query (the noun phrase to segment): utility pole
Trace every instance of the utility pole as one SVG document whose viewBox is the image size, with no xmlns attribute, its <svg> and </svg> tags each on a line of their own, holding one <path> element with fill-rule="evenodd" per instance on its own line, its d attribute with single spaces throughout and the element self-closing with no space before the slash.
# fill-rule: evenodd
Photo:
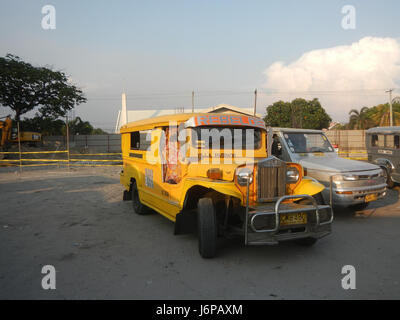
<svg viewBox="0 0 400 320">
<path fill-rule="evenodd" d="M 254 107 L 254 116 L 256 116 L 256 112 L 257 102 L 257 89 L 255 89 L 254 96 L 255 94 Z"/>
<path fill-rule="evenodd" d="M 392 103 L 392 93 L 393 89 L 390 89 L 385 92 L 388 93 L 389 93 L 389 97 L 390 113 L 390 126 L 393 126 L 393 118 Z"/>
<path fill-rule="evenodd" d="M 192 113 L 194 113 L 194 89 L 192 92 Z"/>
</svg>

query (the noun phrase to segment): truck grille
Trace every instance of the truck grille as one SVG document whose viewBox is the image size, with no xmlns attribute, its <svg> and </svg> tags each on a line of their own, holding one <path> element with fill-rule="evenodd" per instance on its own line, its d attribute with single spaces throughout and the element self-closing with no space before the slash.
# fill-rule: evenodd
<svg viewBox="0 0 400 320">
<path fill-rule="evenodd" d="M 274 157 L 270 157 L 258 163 L 258 202 L 272 201 L 286 194 L 286 163 Z"/>
</svg>

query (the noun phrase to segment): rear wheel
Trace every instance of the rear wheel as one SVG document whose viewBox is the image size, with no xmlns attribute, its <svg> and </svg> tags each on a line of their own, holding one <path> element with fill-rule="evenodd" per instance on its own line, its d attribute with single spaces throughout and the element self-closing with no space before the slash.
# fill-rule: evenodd
<svg viewBox="0 0 400 320">
<path fill-rule="evenodd" d="M 204 258 L 211 258 L 215 257 L 216 253 L 217 245 L 217 222 L 215 210 L 213 203 L 211 198 L 203 198 L 198 201 L 197 211 L 198 223 L 198 231 L 199 251 L 200 255 Z"/>
<path fill-rule="evenodd" d="M 140 202 L 139 194 L 138 191 L 137 186 L 135 180 L 132 184 L 131 188 L 132 196 L 132 205 L 135 212 L 136 213 L 140 215 L 142 215 L 148 213 L 148 208 Z"/>
</svg>

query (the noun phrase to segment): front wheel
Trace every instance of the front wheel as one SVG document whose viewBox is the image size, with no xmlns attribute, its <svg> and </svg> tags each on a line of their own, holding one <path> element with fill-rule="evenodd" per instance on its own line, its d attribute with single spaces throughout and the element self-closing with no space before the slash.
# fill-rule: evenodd
<svg viewBox="0 0 400 320">
<path fill-rule="evenodd" d="M 198 231 L 199 251 L 200 255 L 204 258 L 211 258 L 215 257 L 216 253 L 217 245 L 217 222 L 215 208 L 213 202 L 211 198 L 203 198 L 198 201 L 197 211 L 198 223 Z"/>
<path fill-rule="evenodd" d="M 367 202 L 363 203 L 362 203 L 350 206 L 350 208 L 356 211 L 360 211 L 364 210 L 368 207 L 369 203 Z"/>
<path fill-rule="evenodd" d="M 393 188 L 395 183 L 394 182 L 391 177 L 390 174 L 389 170 L 385 167 L 382 167 L 383 173 L 384 176 L 387 184 L 388 188 Z"/>
<path fill-rule="evenodd" d="M 313 246 L 317 241 L 317 239 L 316 238 L 308 237 L 309 238 L 305 238 L 296 240 L 296 243 L 303 246 Z"/>
</svg>

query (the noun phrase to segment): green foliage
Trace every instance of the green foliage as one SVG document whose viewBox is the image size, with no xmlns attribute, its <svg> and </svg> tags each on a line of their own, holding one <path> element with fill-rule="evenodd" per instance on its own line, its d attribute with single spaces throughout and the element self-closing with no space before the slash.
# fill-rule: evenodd
<svg viewBox="0 0 400 320">
<path fill-rule="evenodd" d="M 79 117 L 76 117 L 74 120 L 70 121 L 69 122 L 69 131 L 70 135 L 78 135 L 76 134 L 83 135 L 87 135 L 91 134 L 94 128 L 93 127 L 88 121 L 81 121 L 83 120 Z"/>
<path fill-rule="evenodd" d="M 96 128 L 92 130 L 91 134 L 94 135 L 104 135 L 109 134 L 103 130 L 99 128 Z"/>
<path fill-rule="evenodd" d="M 298 98 L 290 102 L 279 101 L 267 107 L 267 114 L 264 120 L 268 126 L 279 127 L 287 127 L 311 129 L 319 129 L 328 128 L 330 123 L 332 120 L 331 118 L 322 107 L 318 99 L 308 100 Z"/>
<path fill-rule="evenodd" d="M 21 130 L 26 131 L 40 132 L 43 135 L 66 135 L 66 122 L 60 119 L 45 118 L 37 114 L 34 118 L 29 119 L 25 118 L 21 123 Z M 95 128 L 87 121 L 83 121 L 80 117 L 76 117 L 75 119 L 69 122 L 69 135 L 91 135 L 108 134 L 108 133 L 99 128 Z"/>
<path fill-rule="evenodd" d="M 15 113 L 15 120 L 19 120 L 21 115 L 33 110 L 37 107 L 41 115 L 47 118 L 56 118 L 64 116 L 68 110 L 73 109 L 75 105 L 86 102 L 86 99 L 80 89 L 69 83 L 67 76 L 63 72 L 55 71 L 45 67 L 35 67 L 30 64 L 23 61 L 18 57 L 7 53 L 6 57 L 0 57 L 0 105 L 11 108 Z"/>
<path fill-rule="evenodd" d="M 371 127 L 380 126 L 389 126 L 390 124 L 390 108 L 389 103 L 385 103 L 387 104 L 381 104 L 377 106 L 372 107 L 368 109 L 367 116 L 371 119 L 373 124 Z M 393 125 L 400 125 L 400 103 L 397 102 L 392 104 L 393 118 Z"/>
<path fill-rule="evenodd" d="M 65 125 L 65 121 L 58 119 L 44 118 L 38 114 L 33 118 L 27 119 L 26 117 L 21 123 L 21 131 L 29 131 L 38 132 L 44 135 L 64 135 Z"/>
<path fill-rule="evenodd" d="M 349 112 L 350 116 L 348 126 L 349 129 L 360 130 L 365 130 L 370 128 L 374 126 L 374 122 L 373 121 L 370 117 L 368 113 L 370 108 L 364 107 L 359 110 L 353 109 Z"/>
<path fill-rule="evenodd" d="M 364 107 L 359 111 L 355 109 L 351 110 L 349 114 L 350 116 L 348 124 L 346 125 L 346 129 L 350 129 L 355 130 L 360 129 L 368 129 L 373 127 L 382 126 L 390 126 L 390 109 L 389 102 L 385 104 L 381 104 L 368 108 Z M 397 102 L 392 104 L 393 116 L 393 125 L 400 126 L 400 103 Z"/>
</svg>

